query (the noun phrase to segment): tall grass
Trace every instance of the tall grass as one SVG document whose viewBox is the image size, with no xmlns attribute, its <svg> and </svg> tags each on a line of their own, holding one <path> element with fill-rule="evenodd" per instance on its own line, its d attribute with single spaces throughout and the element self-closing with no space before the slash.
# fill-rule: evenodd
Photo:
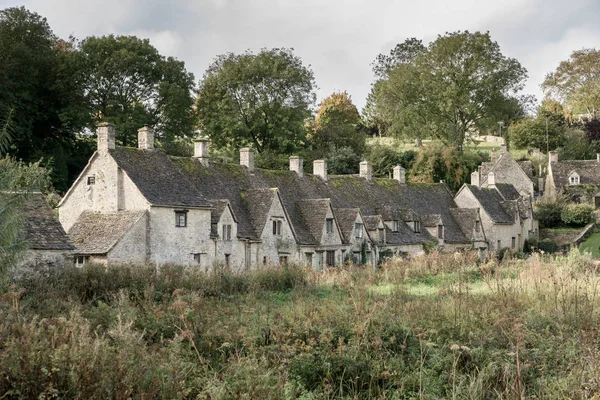
<svg viewBox="0 0 600 400">
<path fill-rule="evenodd" d="M 268 269 L 235 274 L 220 269 L 207 273 L 176 267 L 158 269 L 139 266 L 68 268 L 48 276 L 4 285 L 0 301 L 0 392 L 6 398 L 104 398 L 299 399 L 438 399 L 591 398 L 600 391 L 600 346 L 598 300 L 599 276 L 590 258 L 574 252 L 558 258 L 537 254 L 527 260 L 479 261 L 473 253 L 446 254 L 434 253 L 409 260 L 389 260 L 376 271 L 359 267 L 333 269 L 320 273 L 293 267 Z"/>
</svg>

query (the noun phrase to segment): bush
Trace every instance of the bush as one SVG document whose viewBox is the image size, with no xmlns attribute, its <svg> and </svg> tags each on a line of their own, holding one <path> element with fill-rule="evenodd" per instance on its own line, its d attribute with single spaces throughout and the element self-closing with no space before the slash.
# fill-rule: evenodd
<svg viewBox="0 0 600 400">
<path fill-rule="evenodd" d="M 539 221 L 541 227 L 546 228 L 550 228 L 560 226 L 562 223 L 561 213 L 566 206 L 566 199 L 562 197 L 549 197 L 543 196 L 534 205 L 534 210 Z"/>
<path fill-rule="evenodd" d="M 564 224 L 574 226 L 581 226 L 589 224 L 594 219 L 592 214 L 594 210 L 592 206 L 585 204 L 572 204 L 563 208 L 561 212 L 561 219 Z"/>
<path fill-rule="evenodd" d="M 536 251 L 538 248 L 538 239 L 536 238 L 529 238 L 525 240 L 524 245 L 524 249 L 523 249 L 525 253 L 530 253 Z"/>
<path fill-rule="evenodd" d="M 552 240 L 548 238 L 547 238 L 540 240 L 538 243 L 538 249 L 546 253 L 554 253 L 558 251 L 558 245 Z"/>
</svg>

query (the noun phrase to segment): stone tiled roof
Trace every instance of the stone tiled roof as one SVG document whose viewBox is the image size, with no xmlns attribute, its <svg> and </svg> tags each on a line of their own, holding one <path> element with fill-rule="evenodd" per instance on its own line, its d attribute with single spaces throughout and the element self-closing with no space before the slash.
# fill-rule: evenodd
<svg viewBox="0 0 600 400">
<path fill-rule="evenodd" d="M 371 215 L 367 216 L 363 216 L 363 222 L 367 230 L 372 231 L 377 230 L 382 219 L 381 215 Z"/>
<path fill-rule="evenodd" d="M 234 212 L 238 218 L 238 237 L 254 237 L 255 233 L 240 193 L 250 189 L 269 188 L 278 188 L 281 199 L 294 228 L 299 244 L 311 244 L 315 241 L 297 204 L 299 200 L 320 199 L 330 199 L 332 206 L 336 208 L 359 208 L 363 216 L 386 214 L 393 217 L 389 219 L 384 215 L 384 220 L 399 219 L 399 210 L 411 208 L 416 215 L 440 214 L 445 227 L 446 241 L 450 243 L 469 243 L 448 209 L 456 207 L 451 193 L 445 184 L 401 184 L 391 179 L 375 179 L 371 182 L 356 176 L 344 176 L 330 177 L 329 181 L 324 181 L 318 177 L 306 174 L 302 177 L 291 171 L 277 171 L 257 169 L 250 171 L 238 165 L 224 164 L 212 164 L 208 167 L 195 160 L 188 158 L 172 158 L 175 164 L 207 199 L 228 199 Z M 415 244 L 432 239 L 429 234 L 422 233 L 408 236 Z"/>
<path fill-rule="evenodd" d="M 600 185 L 600 164 L 595 160 L 570 160 L 566 161 L 551 162 L 552 173 L 554 180 L 555 187 L 560 190 L 564 187 L 569 186 L 569 177 L 572 172 L 577 172 L 580 177 L 580 184 L 585 185 Z"/>
<path fill-rule="evenodd" d="M 23 211 L 26 218 L 26 225 L 25 236 L 30 249 L 39 250 L 73 250 L 74 247 L 59 221 L 46 201 L 45 196 L 41 193 L 34 193 L 29 196 L 26 203 L 23 207 Z"/>
<path fill-rule="evenodd" d="M 117 243 L 145 213 L 145 211 L 121 211 L 109 213 L 98 213 L 90 211 L 84 211 L 79 217 L 68 233 L 69 236 L 75 246 L 75 253 L 80 254 L 99 255 L 108 253 Z"/>
<path fill-rule="evenodd" d="M 248 215 L 256 237 L 260 237 L 267 221 L 268 214 L 276 194 L 277 189 L 271 188 L 263 188 L 259 189 L 250 189 L 242 193 L 242 197 L 247 210 L 248 210 Z"/>
<path fill-rule="evenodd" d="M 481 180 L 480 185 L 485 186 L 487 183 L 489 172 L 501 173 L 510 170 L 521 169 L 533 183 L 533 167 L 530 161 L 522 162 L 518 162 L 507 152 L 505 153 L 499 154 L 498 158 L 493 162 L 485 162 L 480 165 Z"/>
<path fill-rule="evenodd" d="M 478 218 L 478 208 L 467 209 L 469 208 L 455 208 L 450 210 L 454 216 L 456 220 L 459 224 L 465 236 L 469 238 L 474 241 L 485 241 L 485 236 L 482 228 L 480 228 L 478 233 L 475 229 L 475 225 Z"/>
<path fill-rule="evenodd" d="M 428 214 L 430 215 L 426 215 L 421 218 L 422 224 L 423 226 L 428 227 L 436 227 L 439 225 L 443 224 L 443 222 L 442 218 L 440 214 Z"/>
<path fill-rule="evenodd" d="M 496 183 L 496 185 L 495 185 L 497 189 L 505 200 L 516 200 L 520 198 L 521 196 L 517 190 L 512 184 L 500 183 Z"/>
<path fill-rule="evenodd" d="M 360 212 L 360 208 L 335 208 L 333 211 L 343 236 L 344 242 L 349 243 L 355 233 L 354 230 L 357 216 Z"/>
<path fill-rule="evenodd" d="M 533 181 L 534 177 L 534 169 L 533 164 L 531 160 L 520 160 L 522 161 L 517 161 L 517 163 L 529 178 Z"/>
<path fill-rule="evenodd" d="M 480 204 L 481 206 L 494 222 L 502 224 L 510 224 L 514 223 L 514 217 L 508 214 L 502 204 L 504 200 L 498 191 L 492 188 L 482 188 L 471 185 L 467 185 Z"/>
<path fill-rule="evenodd" d="M 211 223 L 216 225 L 219 221 L 222 215 L 225 211 L 226 210 L 229 203 L 229 201 L 225 199 L 220 199 L 216 200 L 210 201 L 211 204 L 214 209 L 211 213 Z M 235 221 L 235 217 L 234 215 L 234 219 Z"/>
<path fill-rule="evenodd" d="M 168 156 L 159 150 L 145 150 L 122 147 L 110 150 L 110 153 L 117 163 L 126 173 L 143 195 L 152 205 L 163 206 L 190 207 L 211 207 L 210 203 L 206 199 L 177 168 L 175 168 Z"/>
<path fill-rule="evenodd" d="M 301 235 L 301 243 L 306 244 L 317 244 L 321 242 L 322 235 L 327 213 L 331 204 L 329 199 L 306 199 L 297 201 L 297 207 L 300 212 L 305 227 L 310 235 L 310 238 L 304 234 Z"/>
</svg>

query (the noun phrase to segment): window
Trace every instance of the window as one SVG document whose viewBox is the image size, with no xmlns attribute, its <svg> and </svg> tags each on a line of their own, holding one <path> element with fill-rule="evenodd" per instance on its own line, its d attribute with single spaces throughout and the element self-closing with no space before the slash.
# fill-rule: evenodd
<svg viewBox="0 0 600 400">
<path fill-rule="evenodd" d="M 312 266 L 313 260 L 313 253 L 305 253 L 305 261 L 308 266 Z"/>
<path fill-rule="evenodd" d="M 229 268 L 230 264 L 230 254 L 225 254 L 225 262 L 226 266 L 228 266 Z"/>
<path fill-rule="evenodd" d="M 414 231 L 415 233 L 419 233 L 420 231 L 420 226 L 421 228 L 420 221 L 414 221 Z"/>
<path fill-rule="evenodd" d="M 501 245 L 501 240 L 498 240 L 497 243 L 497 250 L 500 250 L 502 248 Z"/>
<path fill-rule="evenodd" d="M 333 233 L 333 219 L 331 218 L 327 218 L 326 221 L 326 233 Z"/>
<path fill-rule="evenodd" d="M 194 252 L 193 257 L 194 264 L 199 265 L 201 264 L 201 254 L 199 253 L 195 253 Z"/>
<path fill-rule="evenodd" d="M 335 251 L 331 251 L 330 250 L 326 251 L 326 265 L 329 266 L 334 266 L 335 264 Z"/>
<path fill-rule="evenodd" d="M 187 211 L 175 211 L 176 225 L 174 226 L 179 227 L 186 227 L 187 225 Z"/>
<path fill-rule="evenodd" d="M 277 236 L 281 235 L 282 229 L 282 221 L 280 220 L 273 220 L 273 235 L 277 235 Z"/>
<path fill-rule="evenodd" d="M 224 224 L 223 227 L 223 234 L 222 236 L 224 241 L 231 241 L 231 231 L 232 225 L 228 224 Z"/>
<path fill-rule="evenodd" d="M 89 262 L 89 256 L 76 256 L 75 259 L 75 266 L 80 267 L 81 267 L 87 263 Z"/>
<path fill-rule="evenodd" d="M 511 242 L 511 249 L 515 249 L 516 245 L 516 238 L 514 237 L 512 237 Z"/>
<path fill-rule="evenodd" d="M 361 253 L 359 252 L 353 252 L 353 257 L 352 259 L 354 264 L 359 265 L 361 264 Z"/>
<path fill-rule="evenodd" d="M 580 182 L 579 176 L 576 174 L 574 174 L 569 177 L 569 184 L 572 185 L 578 185 Z"/>
<path fill-rule="evenodd" d="M 399 222 L 398 220 L 394 220 L 393 222 L 392 220 L 392 232 L 398 232 L 399 228 Z"/>
<path fill-rule="evenodd" d="M 358 238 L 362 238 L 363 236 L 363 224 L 361 223 L 355 223 L 355 237 Z"/>
<path fill-rule="evenodd" d="M 279 256 L 279 264 L 283 266 L 288 264 L 288 256 L 286 255 L 281 255 L 283 256 Z"/>
<path fill-rule="evenodd" d="M 438 239 L 444 239 L 444 226 L 442 225 L 438 225 L 438 234 L 437 232 Z"/>
<path fill-rule="evenodd" d="M 477 220 L 475 223 L 475 230 L 476 232 L 480 232 L 481 226 L 480 221 Z"/>
<path fill-rule="evenodd" d="M 321 251 L 316 253 L 317 257 L 317 263 L 316 267 L 317 271 L 321 271 L 322 270 L 323 262 L 323 252 Z"/>
<path fill-rule="evenodd" d="M 378 228 L 379 237 L 379 241 L 380 243 L 384 243 L 385 239 L 384 229 L 380 228 L 379 230 Z"/>
<path fill-rule="evenodd" d="M 91 175 L 87 177 L 87 184 L 90 185 L 95 185 L 95 175 Z"/>
<path fill-rule="evenodd" d="M 266 265 L 267 263 L 267 258 L 265 255 L 263 258 L 263 265 Z"/>
</svg>

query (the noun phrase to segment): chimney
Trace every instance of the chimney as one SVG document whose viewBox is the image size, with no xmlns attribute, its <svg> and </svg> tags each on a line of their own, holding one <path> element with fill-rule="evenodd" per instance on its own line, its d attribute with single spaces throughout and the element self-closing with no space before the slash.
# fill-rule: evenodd
<svg viewBox="0 0 600 400">
<path fill-rule="evenodd" d="M 506 144 L 502 144 L 500 147 L 500 153 L 501 155 L 507 153 L 507 146 Z"/>
<path fill-rule="evenodd" d="M 397 166 L 393 168 L 393 179 L 399 182 L 400 183 L 406 183 L 406 179 L 405 177 L 406 171 L 401 165 L 397 165 Z"/>
<path fill-rule="evenodd" d="M 495 163 L 497 159 L 497 155 L 496 148 L 492 148 L 490 158 L 491 163 Z"/>
<path fill-rule="evenodd" d="M 209 161 L 208 152 L 210 140 L 208 137 L 199 137 L 194 140 L 194 156 L 192 157 L 199 159 L 201 163 L 205 166 L 209 166 Z"/>
<path fill-rule="evenodd" d="M 480 187 L 480 171 L 478 170 L 471 173 L 471 185 L 478 187 Z"/>
<path fill-rule="evenodd" d="M 597 162 L 600 163 L 600 153 L 597 153 Z"/>
<path fill-rule="evenodd" d="M 303 158 L 302 158 L 298 156 L 290 156 L 289 159 L 289 167 L 290 171 L 292 171 L 296 172 L 299 177 L 303 177 Z"/>
<path fill-rule="evenodd" d="M 243 148 L 241 149 L 240 150 L 240 165 L 246 166 L 249 171 L 250 171 L 254 170 L 254 150 L 251 148 Z"/>
<path fill-rule="evenodd" d="M 153 130 L 149 126 L 145 125 L 145 126 L 138 130 L 138 148 L 145 150 L 150 150 L 154 149 L 154 137 Z"/>
<path fill-rule="evenodd" d="M 361 178 L 365 178 L 368 182 L 372 180 L 372 164 L 368 161 L 361 161 L 359 165 L 360 176 Z"/>
<path fill-rule="evenodd" d="M 111 149 L 115 149 L 115 139 L 116 125 L 109 123 L 99 123 L 97 131 L 97 148 L 98 152 L 103 153 L 107 153 Z"/>
<path fill-rule="evenodd" d="M 493 172 L 489 172 L 488 177 L 487 183 L 488 187 L 495 187 L 496 184 L 495 179 L 495 173 Z"/>
<path fill-rule="evenodd" d="M 548 154 L 549 158 L 549 162 L 558 162 L 558 152 L 556 151 L 550 151 Z"/>
<path fill-rule="evenodd" d="M 318 176 L 325 181 L 327 181 L 328 177 L 327 176 L 327 161 L 325 160 L 314 160 L 313 163 L 313 175 Z"/>
</svg>

